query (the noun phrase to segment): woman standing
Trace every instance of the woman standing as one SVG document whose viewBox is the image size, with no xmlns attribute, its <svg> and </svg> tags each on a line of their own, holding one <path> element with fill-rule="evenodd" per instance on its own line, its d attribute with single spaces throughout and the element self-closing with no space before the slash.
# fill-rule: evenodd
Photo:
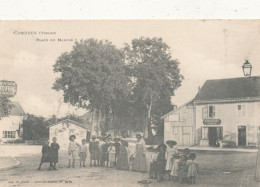
<svg viewBox="0 0 260 187">
<path fill-rule="evenodd" d="M 42 147 L 42 155 L 40 164 L 38 170 L 40 170 L 43 163 L 46 163 L 50 161 L 50 157 L 49 159 L 50 155 L 50 151 L 49 142 L 47 141 L 45 141 L 45 143 Z"/>
<path fill-rule="evenodd" d="M 147 164 L 145 150 L 145 143 L 140 134 L 137 134 L 136 136 L 137 140 L 136 147 L 135 157 L 133 166 L 133 170 L 136 171 L 146 172 L 147 170 Z"/>
<path fill-rule="evenodd" d="M 116 169 L 120 170 L 124 170 L 128 171 L 129 170 L 128 157 L 128 153 L 127 144 L 129 144 L 125 141 L 122 141 L 122 147 L 121 145 L 120 149 L 117 162 L 116 167 Z"/>
</svg>

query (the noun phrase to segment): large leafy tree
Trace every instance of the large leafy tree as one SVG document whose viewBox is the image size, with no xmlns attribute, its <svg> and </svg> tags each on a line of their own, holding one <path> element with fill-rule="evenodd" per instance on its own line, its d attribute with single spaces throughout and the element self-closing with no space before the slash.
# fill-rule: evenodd
<svg viewBox="0 0 260 187">
<path fill-rule="evenodd" d="M 152 111 L 153 105 L 159 101 L 162 91 L 166 97 L 173 96 L 176 89 L 181 86 L 181 82 L 184 77 L 180 74 L 179 63 L 177 60 L 173 60 L 171 54 L 170 48 L 167 44 L 163 42 L 161 38 L 148 38 L 142 37 L 138 39 L 133 39 L 131 45 L 128 45 L 125 47 L 126 59 L 132 71 L 132 78 L 134 82 L 133 92 L 135 100 L 144 105 L 146 114 L 146 121 L 148 133 L 148 137 L 152 136 L 151 122 L 152 116 Z"/>
<path fill-rule="evenodd" d="M 43 138 L 48 138 L 49 134 L 48 125 L 50 124 L 45 121 L 44 117 L 38 116 L 36 116 L 32 114 L 27 114 L 26 118 L 24 119 L 23 119 L 21 126 L 23 130 L 22 136 L 24 140 L 39 140 Z"/>
<path fill-rule="evenodd" d="M 10 98 L 0 95 L 0 119 L 4 117 L 8 116 L 11 111 L 11 110 L 14 106 L 13 105 L 9 99 Z"/>
<path fill-rule="evenodd" d="M 122 97 L 128 92 L 128 84 L 129 80 L 125 73 L 126 70 L 124 62 L 124 55 L 123 51 L 117 49 L 111 42 L 107 41 L 92 39 L 88 39 L 75 42 L 72 51 L 64 53 L 58 58 L 54 66 L 54 72 L 61 74 L 56 80 L 53 87 L 56 90 L 62 90 L 64 94 L 64 102 L 80 107 L 89 109 L 96 113 L 100 124 L 100 117 L 104 115 L 108 115 L 111 108 L 113 110 L 114 103 Z"/>
<path fill-rule="evenodd" d="M 160 118 L 164 115 L 169 112 L 173 110 L 173 106 L 171 103 L 171 98 L 168 94 L 168 96 L 165 95 L 163 91 L 162 92 L 159 99 L 155 102 L 152 108 L 151 115 L 151 122 L 154 129 L 156 130 L 158 138 L 163 138 L 163 131 L 164 129 L 163 124 L 163 120 Z"/>
</svg>

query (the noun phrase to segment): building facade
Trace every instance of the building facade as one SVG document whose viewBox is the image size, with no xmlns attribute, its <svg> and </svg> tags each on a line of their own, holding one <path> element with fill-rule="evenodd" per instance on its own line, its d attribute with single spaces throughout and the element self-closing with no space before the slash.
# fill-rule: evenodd
<svg viewBox="0 0 260 187">
<path fill-rule="evenodd" d="M 21 128 L 21 124 L 25 116 L 25 113 L 19 102 L 13 101 L 12 103 L 14 107 L 12 109 L 9 115 L 10 116 L 4 117 L 1 119 L 0 120 L 0 142 L 6 142 L 14 140 L 20 139 L 20 133 L 22 129 Z"/>
<path fill-rule="evenodd" d="M 83 139 L 86 139 L 86 135 L 87 131 L 85 125 L 68 119 L 61 121 L 49 126 L 49 139 L 50 143 L 52 142 L 52 138 L 55 137 L 57 138 L 57 143 L 60 145 L 61 149 L 68 149 L 69 142 L 69 138 L 71 135 L 75 135 L 76 137 L 76 142 L 81 143 L 82 138 Z"/>
<path fill-rule="evenodd" d="M 183 105 L 183 106 L 179 107 L 167 114 L 162 117 L 164 121 L 164 141 L 170 140 L 174 140 L 175 141 L 180 145 L 190 146 L 195 144 L 196 140 L 196 136 L 195 115 L 195 108 L 193 104 L 193 101 L 192 101 Z"/>
<path fill-rule="evenodd" d="M 178 144 L 183 145 L 188 145 L 185 137 L 189 135 L 183 135 L 188 131 L 187 126 L 195 128 L 189 132 L 193 133 L 189 136 L 192 137 L 191 145 L 210 146 L 216 146 L 220 142 L 237 146 L 257 146 L 257 138 L 260 134 L 260 76 L 255 77 L 246 77 L 226 79 L 208 80 L 206 81 L 193 100 L 187 104 L 163 116 L 165 129 L 164 134 L 165 141 L 169 139 L 177 140 Z M 178 117 L 173 117 L 176 113 L 180 116 L 186 115 L 186 117 L 182 117 L 182 119 L 178 119 Z M 186 120 L 191 118 L 192 115 L 194 120 Z M 182 129 L 181 134 L 177 129 Z"/>
<path fill-rule="evenodd" d="M 197 145 L 215 146 L 217 141 L 229 142 L 237 146 L 256 146 L 257 142 L 257 135 L 259 131 L 260 125 L 260 77 L 244 77 L 242 78 L 225 79 L 215 80 L 207 80 L 195 98 L 194 103 L 196 110 L 196 121 L 197 137 Z"/>
</svg>

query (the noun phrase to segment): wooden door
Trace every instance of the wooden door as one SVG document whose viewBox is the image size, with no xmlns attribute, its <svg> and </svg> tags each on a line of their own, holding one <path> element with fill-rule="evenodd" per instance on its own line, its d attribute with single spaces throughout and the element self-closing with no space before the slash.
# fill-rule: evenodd
<svg viewBox="0 0 260 187">
<path fill-rule="evenodd" d="M 183 134 L 183 145 L 191 145 L 190 141 L 191 137 L 190 139 L 190 133 L 187 133 Z"/>
<path fill-rule="evenodd" d="M 238 129 L 238 145 L 241 146 L 246 146 L 246 126 L 239 126 Z"/>
</svg>

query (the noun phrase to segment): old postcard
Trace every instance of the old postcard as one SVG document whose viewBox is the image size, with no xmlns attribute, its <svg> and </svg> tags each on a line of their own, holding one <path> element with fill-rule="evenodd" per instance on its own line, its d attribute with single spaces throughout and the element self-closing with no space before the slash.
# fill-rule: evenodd
<svg viewBox="0 0 260 187">
<path fill-rule="evenodd" d="M 73 21 L 0 21 L 0 177 L 0 186 L 150 186 L 185 186 L 189 185 L 210 187 L 221 186 L 259 186 L 260 176 L 260 54 L 260 20 L 101 20 Z"/>
</svg>

